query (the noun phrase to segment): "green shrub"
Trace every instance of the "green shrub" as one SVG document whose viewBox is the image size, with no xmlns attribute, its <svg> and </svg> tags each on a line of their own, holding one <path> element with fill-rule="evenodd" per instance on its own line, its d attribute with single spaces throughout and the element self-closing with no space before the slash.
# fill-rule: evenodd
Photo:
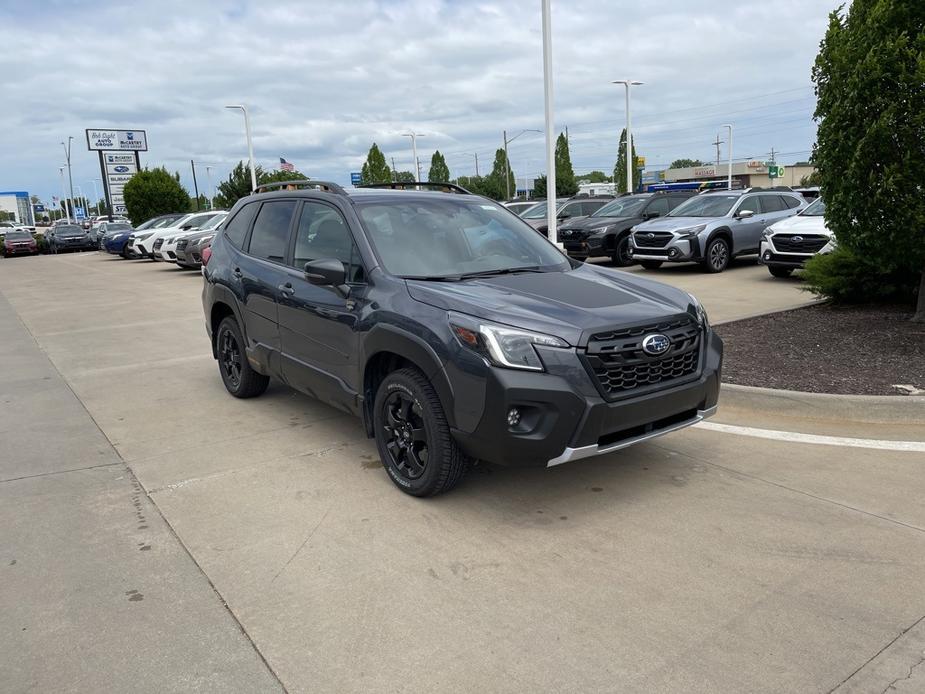
<svg viewBox="0 0 925 694">
<path fill-rule="evenodd" d="M 827 297 L 838 303 L 897 302 L 907 304 L 915 292 L 918 282 L 917 274 L 909 269 L 883 270 L 880 258 L 860 255 L 845 247 L 838 247 L 833 253 L 819 254 L 810 259 L 806 265 L 803 275 L 806 284 L 805 289 L 821 296 Z"/>
</svg>

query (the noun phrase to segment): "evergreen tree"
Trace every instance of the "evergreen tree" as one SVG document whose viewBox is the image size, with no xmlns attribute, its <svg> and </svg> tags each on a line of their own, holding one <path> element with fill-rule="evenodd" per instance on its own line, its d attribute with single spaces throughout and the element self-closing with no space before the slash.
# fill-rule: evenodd
<svg viewBox="0 0 925 694">
<path fill-rule="evenodd" d="M 416 178 L 413 172 L 409 171 L 396 171 L 393 176 L 394 180 L 398 182 L 415 182 Z"/>
<path fill-rule="evenodd" d="M 506 160 L 505 153 L 503 148 L 499 148 L 496 152 L 491 172 L 484 178 L 484 194 L 496 200 L 503 200 L 507 198 L 508 190 L 512 196 L 516 191 L 516 186 L 514 173 L 508 161 L 505 167 Z M 508 172 L 506 185 L 505 181 L 505 168 Z"/>
<path fill-rule="evenodd" d="M 560 133 L 555 148 L 556 186 L 556 194 L 563 196 L 571 196 L 576 194 L 579 189 L 571 162 L 569 150 L 569 143 L 564 133 Z"/>
<path fill-rule="evenodd" d="M 444 157 L 437 149 L 432 156 L 428 176 L 428 182 L 450 182 L 450 173 Z"/>
<path fill-rule="evenodd" d="M 868 284 L 884 296 L 888 277 L 898 278 L 891 298 L 912 300 L 918 283 L 918 306 L 914 320 L 925 322 L 925 196 L 922 192 L 925 169 L 925 4 L 920 0 L 855 0 L 846 11 L 840 8 L 830 14 L 828 27 L 812 72 L 817 98 L 815 117 L 819 122 L 813 159 L 826 203 L 825 219 L 838 241 L 838 253 L 818 263 L 831 275 L 852 276 L 851 285 Z"/>
<path fill-rule="evenodd" d="M 387 163 L 384 155 L 378 147 L 376 143 L 373 143 L 368 153 L 367 160 L 363 165 L 361 171 L 361 181 L 363 184 L 374 183 L 387 183 L 392 181 L 392 172 Z"/>
<path fill-rule="evenodd" d="M 220 182 L 217 187 L 217 193 L 215 198 L 216 206 L 220 208 L 229 209 L 241 198 L 252 194 L 249 165 L 240 160 L 229 174 L 227 180 Z M 256 176 L 259 183 L 264 175 L 263 168 L 256 164 L 255 169 Z"/>
<path fill-rule="evenodd" d="M 616 185 L 616 191 L 619 193 L 627 191 L 626 162 L 626 129 L 624 128 L 621 133 L 617 161 L 615 165 L 613 179 Z M 639 169 L 634 165 L 632 169 L 633 175 L 633 185 L 632 190 L 636 190 L 641 179 Z M 634 141 L 632 148 L 632 161 L 635 164 L 637 158 Z"/>
</svg>

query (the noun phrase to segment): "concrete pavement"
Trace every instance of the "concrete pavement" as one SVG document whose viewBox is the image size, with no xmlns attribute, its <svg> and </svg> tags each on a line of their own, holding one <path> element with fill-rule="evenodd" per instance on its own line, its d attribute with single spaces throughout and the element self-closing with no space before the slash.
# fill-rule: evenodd
<svg viewBox="0 0 925 694">
<path fill-rule="evenodd" d="M 60 477 L 61 494 L 79 495 L 100 471 L 137 477 L 140 493 L 125 479 L 147 519 L 161 514 L 190 554 L 188 583 L 175 583 L 184 614 L 147 625 L 159 636 L 184 638 L 186 612 L 214 617 L 212 643 L 224 643 L 259 691 L 268 676 L 212 613 L 221 602 L 198 584 L 207 578 L 289 692 L 423 691 L 684 692 L 874 691 L 919 683 L 925 575 L 925 461 L 915 454 L 792 444 L 691 429 L 605 457 L 542 471 L 479 466 L 452 494 L 432 500 L 411 499 L 391 487 L 357 421 L 275 384 L 258 400 L 238 401 L 224 393 L 202 326 L 199 275 L 164 266 L 87 254 L 0 261 L 0 289 L 111 445 L 102 469 Z M 94 539 L 66 517 L 55 523 L 57 503 L 5 485 L 0 510 L 4 549 L 11 522 L 17 549 L 34 544 L 46 572 L 54 572 L 62 543 L 73 548 L 59 591 L 85 585 L 100 565 Z M 68 618 L 44 611 L 45 592 L 38 581 L 24 581 L 0 593 L 4 640 L 19 621 L 4 617 L 15 603 L 17 619 L 44 626 L 46 637 L 34 642 L 0 640 L 0 667 L 16 674 L 16 684 L 52 680 L 44 658 L 67 641 L 63 623 L 105 633 L 114 620 L 87 610 Z M 788 281 L 765 288 L 760 268 L 741 266 L 719 276 L 651 274 L 695 289 L 715 321 L 801 303 L 807 297 Z M 149 594 L 184 556 L 151 550 L 120 590 Z M 142 656 L 142 643 L 114 637 L 122 646 L 65 661 L 57 677 Z M 16 462 L 16 475 L 54 471 L 47 455 Z M 41 393 L 43 372 L 26 370 L 23 391 Z M 854 427 L 853 436 L 883 438 L 877 424 Z M 47 507 L 47 534 L 26 532 Z M 776 429 L 787 421 L 752 419 L 747 423 Z M 128 544 L 149 541 L 131 524 Z M 129 493 L 128 518 L 134 523 L 135 501 Z M 204 657 L 183 642 L 191 661 Z M 21 409 L 35 414 L 38 405 L 24 402 Z"/>
</svg>

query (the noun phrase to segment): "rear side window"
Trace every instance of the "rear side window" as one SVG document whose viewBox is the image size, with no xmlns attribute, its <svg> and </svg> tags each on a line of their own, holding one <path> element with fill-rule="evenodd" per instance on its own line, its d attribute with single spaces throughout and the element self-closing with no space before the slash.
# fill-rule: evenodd
<svg viewBox="0 0 925 694">
<path fill-rule="evenodd" d="M 651 202 L 646 209 L 646 213 L 657 213 L 660 215 L 665 215 L 669 210 L 669 203 L 667 198 L 663 197 L 659 197 Z"/>
<path fill-rule="evenodd" d="M 225 227 L 225 237 L 237 248 L 242 249 L 246 237 L 257 210 L 260 204 L 254 203 L 250 203 L 243 206 L 234 216 Z"/>
<path fill-rule="evenodd" d="M 794 209 L 800 206 L 800 201 L 794 197 L 788 196 L 780 196 L 784 203 L 788 209 Z"/>
<path fill-rule="evenodd" d="M 253 256 L 276 262 L 284 262 L 289 238 L 289 230 L 292 217 L 296 204 L 294 200 L 266 202 L 262 205 L 256 218 L 250 240 L 248 252 Z"/>
<path fill-rule="evenodd" d="M 761 196 L 762 204 L 762 212 L 775 212 L 782 211 L 786 208 L 780 196 L 776 195 L 768 195 L 764 196 Z"/>
<path fill-rule="evenodd" d="M 588 215 L 592 214 L 609 201 L 603 200 L 599 200 L 597 201 L 586 201 L 581 204 L 581 215 Z"/>
<path fill-rule="evenodd" d="M 292 265 L 302 271 L 308 262 L 321 259 L 337 259 L 343 263 L 347 274 L 348 282 L 363 282 L 365 274 L 351 233 L 340 213 L 336 210 L 321 203 L 305 202 L 303 206 L 296 232 Z"/>
<path fill-rule="evenodd" d="M 738 211 L 745 210 L 751 210 L 756 215 L 761 214 L 763 210 L 759 196 L 751 196 L 744 199 L 738 207 Z"/>
<path fill-rule="evenodd" d="M 669 209 L 672 210 L 679 205 L 684 202 L 690 198 L 687 196 L 668 196 L 667 200 L 668 200 Z"/>
</svg>

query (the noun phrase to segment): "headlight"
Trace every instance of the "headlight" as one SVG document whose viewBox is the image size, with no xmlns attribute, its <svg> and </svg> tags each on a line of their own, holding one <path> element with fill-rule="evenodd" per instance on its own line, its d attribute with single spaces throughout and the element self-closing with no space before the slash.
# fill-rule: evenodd
<svg viewBox="0 0 925 694">
<path fill-rule="evenodd" d="M 610 225 L 602 227 L 596 228 L 591 230 L 591 235 L 596 236 L 604 234 L 613 228 L 613 225 Z"/>
<path fill-rule="evenodd" d="M 698 299 L 692 294 L 688 294 L 696 317 L 698 321 L 705 329 L 709 327 L 708 317 L 704 308 Z"/>
<path fill-rule="evenodd" d="M 701 232 L 706 228 L 706 224 L 702 224 L 693 227 L 685 228 L 674 230 L 674 233 L 678 234 L 682 238 L 691 238 L 695 236 Z"/>
<path fill-rule="evenodd" d="M 134 237 L 136 241 L 141 241 L 145 240 L 154 234 L 153 233 L 152 231 L 151 233 L 136 235 Z"/>
<path fill-rule="evenodd" d="M 544 371 L 544 365 L 535 349 L 536 345 L 557 348 L 567 348 L 568 344 L 560 338 L 510 327 L 491 324 L 461 314 L 450 313 L 449 318 L 452 331 L 461 345 L 479 354 L 495 366 L 536 371 Z"/>
<path fill-rule="evenodd" d="M 761 235 L 761 239 L 763 240 L 767 240 L 774 232 L 772 228 L 771 227 L 767 227 L 762 231 Z"/>
<path fill-rule="evenodd" d="M 214 234 L 207 236 L 200 239 L 195 243 L 200 246 L 201 246 L 206 243 L 211 242 L 214 238 Z"/>
</svg>

